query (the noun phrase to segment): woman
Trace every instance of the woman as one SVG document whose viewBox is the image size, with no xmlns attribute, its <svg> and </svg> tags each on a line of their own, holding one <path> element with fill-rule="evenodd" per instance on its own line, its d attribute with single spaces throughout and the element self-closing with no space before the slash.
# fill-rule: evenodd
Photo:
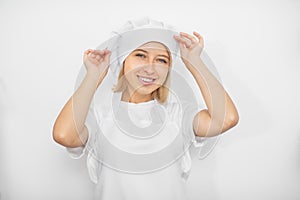
<svg viewBox="0 0 300 200">
<path fill-rule="evenodd" d="M 190 141 L 195 142 L 195 137 L 212 137 L 223 133 L 238 124 L 238 114 L 234 104 L 226 91 L 201 60 L 200 55 L 204 46 L 204 41 L 200 34 L 196 32 L 192 35 L 182 32 L 178 35 L 161 28 L 154 29 L 137 29 L 132 32 L 124 32 L 117 37 L 116 43 L 118 47 L 116 55 L 112 60 L 113 46 L 105 49 L 86 50 L 84 54 L 84 64 L 86 72 L 76 91 L 66 104 L 60 113 L 53 127 L 53 137 L 56 142 L 66 147 L 69 152 L 81 156 L 87 148 L 89 152 L 87 162 L 91 180 L 97 184 L 95 196 L 98 199 L 188 199 L 182 179 L 186 180 L 190 167 L 190 161 L 189 154 L 185 147 L 189 147 Z M 185 99 L 184 104 L 180 110 L 178 103 L 168 103 L 171 92 L 169 87 L 170 83 L 170 76 L 175 58 L 174 54 L 177 43 L 180 50 L 180 57 L 186 68 L 194 78 L 203 96 L 207 109 L 198 110 Z M 117 77 L 113 93 L 112 107 L 100 105 L 100 109 L 92 109 L 94 103 L 106 98 L 102 86 L 109 69 Z M 99 99 L 94 98 L 97 91 L 101 91 Z M 187 124 L 187 128 L 182 126 Z"/>
</svg>

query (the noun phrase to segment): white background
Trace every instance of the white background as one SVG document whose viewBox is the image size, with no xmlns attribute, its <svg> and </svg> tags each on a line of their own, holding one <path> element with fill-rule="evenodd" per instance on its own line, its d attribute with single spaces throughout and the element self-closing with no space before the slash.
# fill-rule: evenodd
<svg viewBox="0 0 300 200">
<path fill-rule="evenodd" d="M 279 200 L 284 199 L 293 200 L 300 199 L 300 128 L 299 124 L 300 98 L 299 92 L 300 78 L 300 1 L 293 0 L 279 1 L 177 1 L 87 1 L 30 1 L 0 0 L 0 153 L 0 186 L 1 200 L 40 199 L 70 199 L 75 200 L 92 199 L 92 184 L 89 180 L 84 157 L 79 160 L 72 160 L 63 147 L 53 142 L 51 133 L 54 122 L 64 104 L 72 94 L 75 81 L 82 62 L 83 51 L 89 48 L 94 48 L 107 39 L 112 30 L 116 30 L 128 20 L 147 16 L 173 25 L 183 31 L 191 33 L 194 29 L 201 33 L 205 40 L 205 50 L 213 60 L 222 78 L 225 87 L 236 104 L 240 115 L 240 121 L 237 126 L 223 134 L 213 152 L 204 160 L 194 159 L 192 172 L 188 184 L 191 200 L 201 199 L 210 200 Z"/>
</svg>

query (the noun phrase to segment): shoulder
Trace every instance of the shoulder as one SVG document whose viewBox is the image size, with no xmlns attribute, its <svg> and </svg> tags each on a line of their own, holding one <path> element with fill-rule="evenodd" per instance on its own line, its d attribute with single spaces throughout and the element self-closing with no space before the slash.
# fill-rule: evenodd
<svg viewBox="0 0 300 200">
<path fill-rule="evenodd" d="M 181 102 L 174 102 L 165 104 L 164 106 L 171 120 L 178 123 L 182 123 L 182 121 L 193 121 L 193 120 L 195 116 L 198 112 L 199 110 L 198 105 L 185 101 Z"/>
</svg>

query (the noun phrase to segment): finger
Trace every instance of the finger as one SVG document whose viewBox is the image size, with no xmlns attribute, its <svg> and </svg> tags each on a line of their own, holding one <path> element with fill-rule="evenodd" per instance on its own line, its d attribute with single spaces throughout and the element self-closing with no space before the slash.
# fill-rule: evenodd
<svg viewBox="0 0 300 200">
<path fill-rule="evenodd" d="M 101 56 L 105 54 L 104 51 L 105 50 L 95 50 L 94 53 Z"/>
<path fill-rule="evenodd" d="M 197 39 L 193 36 L 183 32 L 180 32 L 180 35 L 184 37 L 189 39 L 190 40 L 194 43 L 198 42 L 197 41 Z"/>
<path fill-rule="evenodd" d="M 185 45 L 186 48 L 189 48 L 191 45 L 191 41 L 187 39 L 180 36 L 178 36 L 176 37 L 177 41 L 178 41 L 184 45 Z"/>
<path fill-rule="evenodd" d="M 186 48 L 185 47 L 184 43 L 180 42 L 179 43 L 180 49 Z"/>
<path fill-rule="evenodd" d="M 193 33 L 198 39 L 200 43 L 203 43 L 204 42 L 203 38 L 198 32 L 194 31 Z"/>
<path fill-rule="evenodd" d="M 86 56 L 87 56 L 92 52 L 94 51 L 91 49 L 89 49 L 85 51 L 84 54 Z"/>
<path fill-rule="evenodd" d="M 95 56 L 94 52 L 96 51 L 94 50 L 93 50 L 88 53 L 88 57 L 94 58 Z"/>
<path fill-rule="evenodd" d="M 179 36 L 174 36 L 174 37 L 177 41 L 181 43 L 185 43 L 186 41 L 183 37 Z"/>
<path fill-rule="evenodd" d="M 84 50 L 84 54 L 87 54 L 93 51 L 93 49 L 89 49 L 85 51 Z"/>
<path fill-rule="evenodd" d="M 89 49 L 85 51 L 84 54 L 84 59 L 87 59 L 88 55 L 94 50 L 91 49 Z"/>
<path fill-rule="evenodd" d="M 110 51 L 106 49 L 102 50 L 97 50 L 95 51 L 96 59 L 100 61 L 103 61 L 105 56 L 110 53 Z M 100 57 L 101 60 L 99 60 Z"/>
<path fill-rule="evenodd" d="M 180 36 L 176 35 L 173 36 L 174 38 L 179 44 L 180 46 L 183 42 L 184 44 L 184 42 Z"/>
<path fill-rule="evenodd" d="M 105 60 L 103 59 L 105 58 L 101 57 L 100 56 L 99 63 L 101 63 Z"/>
<path fill-rule="evenodd" d="M 174 38 L 178 41 L 180 49 L 181 49 L 185 48 L 184 44 L 184 40 L 183 42 L 182 39 L 178 36 L 174 36 L 177 38 Z"/>
<path fill-rule="evenodd" d="M 109 50 L 106 50 L 106 55 L 105 53 L 104 61 L 108 63 L 109 64 L 110 63 L 110 59 L 111 53 Z"/>
<path fill-rule="evenodd" d="M 106 55 L 109 54 L 111 54 L 111 51 L 107 49 L 105 49 L 104 52 Z"/>
</svg>

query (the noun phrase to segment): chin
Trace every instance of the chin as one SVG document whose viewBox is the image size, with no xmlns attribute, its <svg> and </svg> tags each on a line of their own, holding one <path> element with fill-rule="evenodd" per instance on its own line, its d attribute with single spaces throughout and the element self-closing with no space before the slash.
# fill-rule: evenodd
<svg viewBox="0 0 300 200">
<path fill-rule="evenodd" d="M 153 93 L 155 90 L 159 88 L 158 86 L 150 87 L 146 88 L 142 86 L 143 87 L 139 87 L 136 91 L 137 92 L 140 94 L 144 95 L 148 95 Z"/>
</svg>

